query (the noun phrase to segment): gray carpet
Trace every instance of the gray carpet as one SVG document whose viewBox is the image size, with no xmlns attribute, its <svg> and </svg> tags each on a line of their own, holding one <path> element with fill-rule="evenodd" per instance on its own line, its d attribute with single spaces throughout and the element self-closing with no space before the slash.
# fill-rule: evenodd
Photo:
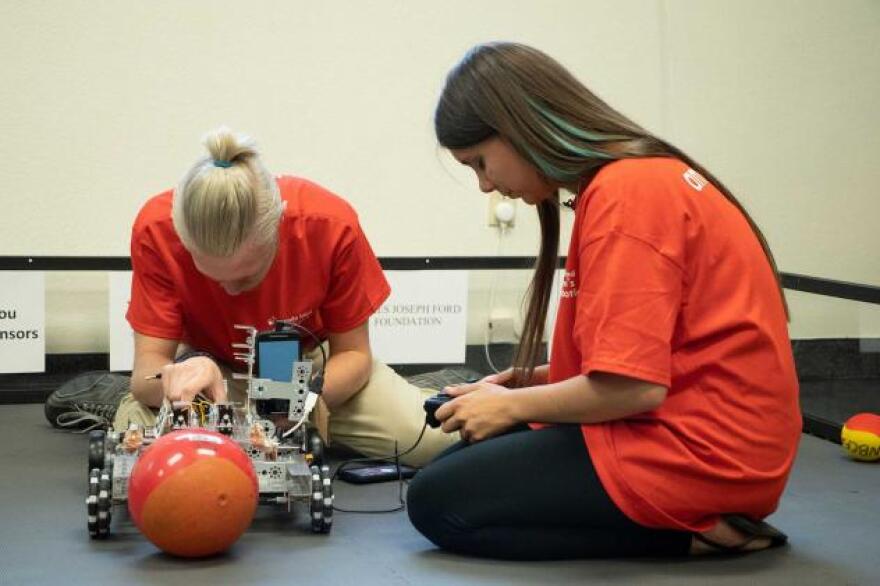
<svg viewBox="0 0 880 586">
<path fill-rule="evenodd" d="M 874 529 L 880 526 L 880 464 L 859 464 L 845 459 L 839 446 L 805 435 L 795 468 L 780 509 L 770 520 L 791 536 L 790 547 L 727 559 L 545 562 L 517 563 L 463 558 L 438 551 L 410 526 L 405 513 L 370 515 L 336 513 L 333 532 L 326 536 L 310 534 L 304 510 L 294 518 L 275 508 L 262 508 L 254 524 L 228 554 L 214 559 L 191 561 L 175 559 L 158 552 L 123 515 L 117 513 L 110 541 L 90 542 L 85 528 L 86 437 L 52 430 L 44 420 L 41 405 L 0 405 L 0 580 L 0 584 L 285 584 L 306 585 L 437 584 L 539 584 L 792 585 L 880 585 L 877 568 L 880 549 Z M 395 504 L 396 485 L 354 486 L 336 482 L 337 504 L 344 507 L 380 507 Z"/>
</svg>

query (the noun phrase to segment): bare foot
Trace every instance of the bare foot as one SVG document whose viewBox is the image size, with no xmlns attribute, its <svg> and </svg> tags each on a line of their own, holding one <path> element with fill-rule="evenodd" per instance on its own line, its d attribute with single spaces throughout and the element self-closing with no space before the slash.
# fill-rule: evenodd
<svg viewBox="0 0 880 586">
<path fill-rule="evenodd" d="M 771 545 L 771 539 L 766 537 L 754 538 L 735 529 L 722 519 L 711 529 L 701 534 L 707 540 L 725 547 L 733 548 L 744 552 L 765 549 Z M 695 536 L 692 540 L 690 555 L 698 555 L 718 553 L 726 553 L 723 549 L 713 546 L 701 540 Z"/>
</svg>

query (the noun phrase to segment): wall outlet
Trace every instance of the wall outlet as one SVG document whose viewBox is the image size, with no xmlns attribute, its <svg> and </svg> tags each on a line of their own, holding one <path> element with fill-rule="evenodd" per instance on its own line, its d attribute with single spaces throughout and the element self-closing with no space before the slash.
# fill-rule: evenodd
<svg viewBox="0 0 880 586">
<path fill-rule="evenodd" d="M 511 342 L 517 339 L 515 328 L 515 317 L 513 313 L 505 309 L 494 309 L 489 316 L 489 320 L 491 327 L 491 339 L 493 343 L 504 342 Z"/>
<path fill-rule="evenodd" d="M 506 197 L 496 191 L 491 193 L 488 198 L 488 210 L 487 225 L 490 227 L 500 227 L 498 206 L 501 204 L 508 207 L 507 211 L 510 218 L 504 225 L 509 228 L 513 227 L 515 223 L 515 210 L 516 212 L 515 200 Z"/>
</svg>

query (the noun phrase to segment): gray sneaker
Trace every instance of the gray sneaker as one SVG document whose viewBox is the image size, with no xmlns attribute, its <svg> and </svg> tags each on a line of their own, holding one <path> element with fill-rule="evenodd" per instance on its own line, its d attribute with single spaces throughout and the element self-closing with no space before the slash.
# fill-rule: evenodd
<svg viewBox="0 0 880 586">
<path fill-rule="evenodd" d="M 110 427 L 121 399 L 130 391 L 130 376 L 101 371 L 93 371 L 81 374 L 66 382 L 48 397 L 44 406 L 44 412 L 47 419 L 52 425 L 58 428 L 75 430 L 82 433 L 95 429 L 105 429 Z"/>
<path fill-rule="evenodd" d="M 420 388 L 431 389 L 439 391 L 447 386 L 473 382 L 481 379 L 484 376 L 473 370 L 462 367 L 457 368 L 448 368 L 410 376 L 405 379 L 411 384 Z"/>
</svg>

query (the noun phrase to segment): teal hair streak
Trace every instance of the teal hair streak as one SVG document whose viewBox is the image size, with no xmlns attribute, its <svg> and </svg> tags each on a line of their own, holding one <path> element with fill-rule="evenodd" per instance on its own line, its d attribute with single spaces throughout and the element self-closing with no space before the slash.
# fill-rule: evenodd
<svg viewBox="0 0 880 586">
<path fill-rule="evenodd" d="M 585 130 L 574 125 L 554 113 L 531 98 L 526 98 L 530 106 L 542 116 L 564 132 L 574 136 L 578 138 L 594 142 L 603 142 L 625 140 L 629 138 L 628 136 L 615 134 L 605 134 L 597 132 Z"/>
<path fill-rule="evenodd" d="M 613 159 L 614 157 L 604 152 L 598 151 L 586 146 L 578 145 L 570 142 L 561 135 L 556 133 L 551 130 L 550 135 L 555 139 L 557 143 L 564 147 L 568 152 L 576 156 L 587 158 Z"/>
<path fill-rule="evenodd" d="M 542 157 L 538 155 L 531 149 L 527 149 L 528 155 L 534 163 L 546 177 L 563 182 L 568 182 L 577 181 L 580 177 L 580 173 L 576 171 L 569 171 L 561 169 L 551 163 Z"/>
<path fill-rule="evenodd" d="M 547 122 L 544 126 L 552 140 L 569 155 L 577 158 L 611 160 L 617 158 L 611 155 L 579 142 L 583 141 L 600 143 L 626 139 L 626 136 L 614 134 L 605 134 L 578 128 L 530 98 L 528 98 L 529 105 Z M 561 169 L 535 153 L 532 149 L 528 149 L 531 158 L 546 176 L 563 181 L 572 181 L 579 179 L 579 173 Z"/>
</svg>

